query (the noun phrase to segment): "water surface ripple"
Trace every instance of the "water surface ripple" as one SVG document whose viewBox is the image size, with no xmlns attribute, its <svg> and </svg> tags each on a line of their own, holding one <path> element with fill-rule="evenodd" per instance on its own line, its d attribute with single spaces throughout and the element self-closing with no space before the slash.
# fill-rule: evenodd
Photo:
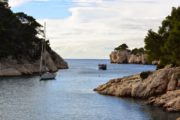
<svg viewBox="0 0 180 120">
<path fill-rule="evenodd" d="M 67 60 L 71 69 L 65 70 L 60 70 L 57 75 L 56 80 L 48 81 L 39 81 L 39 76 L 31 77 L 2 78 L 1 77 L 0 84 L 0 120 L 174 120 L 178 114 L 164 112 L 160 108 L 144 105 L 141 101 L 130 99 L 125 99 L 114 97 L 100 95 L 93 91 L 93 88 L 97 87 L 97 86 L 106 82 L 110 79 L 130 75 L 143 71 L 150 70 L 154 70 L 156 66 L 144 65 L 115 65 L 109 64 L 109 60 Z M 108 63 L 108 71 L 99 71 L 97 68 L 98 63 Z"/>
</svg>

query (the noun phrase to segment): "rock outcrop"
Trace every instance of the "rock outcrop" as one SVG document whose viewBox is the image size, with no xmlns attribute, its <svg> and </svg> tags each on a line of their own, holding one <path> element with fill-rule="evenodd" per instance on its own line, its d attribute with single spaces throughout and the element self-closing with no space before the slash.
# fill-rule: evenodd
<svg viewBox="0 0 180 120">
<path fill-rule="evenodd" d="M 112 52 L 111 51 L 110 58 L 111 63 L 124 64 L 122 63 L 137 64 L 147 64 L 147 56 L 144 54 L 137 55 L 133 54 L 131 54 L 131 52 L 127 50 L 117 51 L 116 50 Z"/>
<path fill-rule="evenodd" d="M 146 103 L 151 104 L 158 106 L 163 106 L 163 109 L 164 107 L 166 111 L 172 112 L 176 112 L 180 111 L 180 90 L 176 90 L 172 91 L 169 91 L 166 93 L 162 95 L 157 97 L 153 97 L 149 98 L 148 102 Z"/>
<path fill-rule="evenodd" d="M 29 75 L 36 74 L 40 72 L 40 59 L 36 60 L 27 60 L 26 57 L 22 57 L 21 59 L 15 59 L 9 56 L 10 57 L 5 58 L 0 60 L 0 76 L 14 76 Z M 47 52 L 45 54 L 46 66 L 43 66 L 42 68 L 42 72 L 44 72 L 48 71 L 55 72 L 59 70 L 57 69 L 66 69 L 68 68 L 68 64 L 64 61 L 62 57 L 61 57 L 56 53 L 53 50 L 51 53 Z"/>
<path fill-rule="evenodd" d="M 150 74 L 147 78 L 143 79 L 140 76 L 140 74 L 129 76 L 127 77 L 110 80 L 108 83 L 101 85 L 95 89 L 94 90 L 101 94 L 114 96 L 123 97 L 127 97 L 142 98 L 148 100 L 148 103 L 151 104 L 161 106 L 166 110 L 169 111 L 173 111 L 180 112 L 180 85 L 179 87 L 180 81 L 180 67 L 171 68 L 167 67 L 166 68 L 155 71 Z"/>
<path fill-rule="evenodd" d="M 113 51 L 110 55 L 110 59 L 111 63 L 118 63 L 119 64 L 124 63 L 128 63 L 129 57 L 130 57 L 130 53 L 126 50 L 122 50 L 124 51 Z"/>
</svg>

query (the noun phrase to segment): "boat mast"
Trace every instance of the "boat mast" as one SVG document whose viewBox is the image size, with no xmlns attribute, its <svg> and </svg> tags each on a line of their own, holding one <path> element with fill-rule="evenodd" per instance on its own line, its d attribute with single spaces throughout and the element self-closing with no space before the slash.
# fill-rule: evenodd
<svg viewBox="0 0 180 120">
<path fill-rule="evenodd" d="M 44 22 L 44 30 L 43 34 L 44 40 L 42 40 L 42 45 L 41 49 L 42 47 L 41 52 L 40 65 L 40 76 L 42 73 L 42 66 L 44 53 L 45 46 L 44 48 L 44 43 L 46 40 L 46 22 Z"/>
<path fill-rule="evenodd" d="M 44 54 L 43 58 L 44 57 L 45 71 L 46 69 L 46 57 L 45 59 L 46 53 L 45 54 L 46 50 L 46 38 L 47 40 L 46 31 L 46 22 L 44 22 L 44 45 L 43 43 L 44 47 L 43 54 L 44 52 L 43 56 Z"/>
</svg>

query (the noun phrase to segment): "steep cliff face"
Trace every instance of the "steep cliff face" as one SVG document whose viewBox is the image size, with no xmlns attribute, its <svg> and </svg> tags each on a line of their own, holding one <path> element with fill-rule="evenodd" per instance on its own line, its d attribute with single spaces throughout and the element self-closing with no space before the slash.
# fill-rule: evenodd
<svg viewBox="0 0 180 120">
<path fill-rule="evenodd" d="M 137 55 L 132 54 L 128 51 L 126 50 L 122 50 L 124 51 L 115 51 L 111 52 L 110 57 L 110 58 L 111 63 L 124 64 L 122 63 L 137 64 L 147 64 L 147 56 L 145 54 Z"/>
<path fill-rule="evenodd" d="M 167 110 L 168 111 L 173 111 L 180 112 L 180 85 L 179 87 L 180 80 L 180 67 L 175 67 L 177 68 L 166 68 L 158 70 L 150 74 L 149 75 L 146 79 L 142 79 L 139 74 L 127 77 L 110 80 L 109 82 L 98 87 L 94 90 L 101 94 L 116 96 L 123 97 L 132 97 L 139 98 L 148 99 L 148 103 L 155 105 L 161 106 Z"/>
<path fill-rule="evenodd" d="M 5 58 L 0 60 L 0 76 L 16 76 L 25 75 L 29 75 L 37 73 L 41 72 L 40 71 L 40 59 L 36 60 L 31 60 L 31 61 L 26 59 L 26 57 L 22 57 L 21 59 L 15 59 L 9 56 L 10 57 Z M 53 50 L 51 53 L 47 52 L 45 54 L 46 66 L 43 66 L 42 70 L 43 72 L 48 71 L 55 72 L 59 70 L 57 69 L 66 69 L 68 68 L 68 64 L 56 53 Z"/>
<path fill-rule="evenodd" d="M 130 57 L 130 53 L 128 51 L 124 50 L 122 51 L 113 51 L 110 55 L 110 59 L 111 63 L 119 63 L 117 64 L 124 63 L 128 63 L 129 57 Z"/>
</svg>

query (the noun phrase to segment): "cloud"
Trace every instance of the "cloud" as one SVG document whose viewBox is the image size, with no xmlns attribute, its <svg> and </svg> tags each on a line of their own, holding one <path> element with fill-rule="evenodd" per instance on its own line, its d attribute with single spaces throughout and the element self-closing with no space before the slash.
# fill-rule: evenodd
<svg viewBox="0 0 180 120">
<path fill-rule="evenodd" d="M 76 3 L 74 7 L 70 8 L 71 16 L 65 19 L 60 19 L 52 20 L 54 19 L 40 20 L 41 21 L 47 21 L 48 36 L 51 40 L 51 44 L 54 49 L 67 58 L 108 58 L 109 54 L 113 48 L 123 43 L 127 43 L 130 48 L 139 47 L 144 47 L 144 38 L 147 34 L 147 30 L 153 28 L 151 29 L 157 30 L 162 21 L 170 12 L 172 6 L 177 6 L 180 2 L 177 0 L 168 1 L 170 0 L 107 0 L 72 0 Z"/>
<path fill-rule="evenodd" d="M 50 0 L 9 0 L 9 5 L 12 7 L 17 7 L 29 2 L 33 1 L 46 2 Z"/>
<path fill-rule="evenodd" d="M 115 47 L 123 43 L 127 43 L 130 48 L 139 47 L 144 47 L 144 37 L 146 36 L 148 29 L 152 29 L 157 30 L 160 25 L 162 20 L 171 12 L 172 6 L 176 7 L 180 4 L 180 0 L 64 0 L 65 3 L 73 3 L 73 5 L 67 10 L 71 13 L 69 17 L 62 19 L 52 19 L 48 18 L 48 14 L 52 14 L 47 12 L 47 18 L 39 20 L 42 24 L 45 20 L 47 23 L 47 35 L 50 40 L 52 48 L 54 49 L 65 58 L 108 58 L 111 51 Z M 27 2 L 30 0 L 22 0 Z M 19 0 L 18 4 L 22 4 Z M 61 14 L 61 10 L 59 10 L 59 14 Z"/>
<path fill-rule="evenodd" d="M 9 4 L 11 7 L 15 7 L 21 5 L 30 1 L 32 0 L 9 0 Z"/>
</svg>

